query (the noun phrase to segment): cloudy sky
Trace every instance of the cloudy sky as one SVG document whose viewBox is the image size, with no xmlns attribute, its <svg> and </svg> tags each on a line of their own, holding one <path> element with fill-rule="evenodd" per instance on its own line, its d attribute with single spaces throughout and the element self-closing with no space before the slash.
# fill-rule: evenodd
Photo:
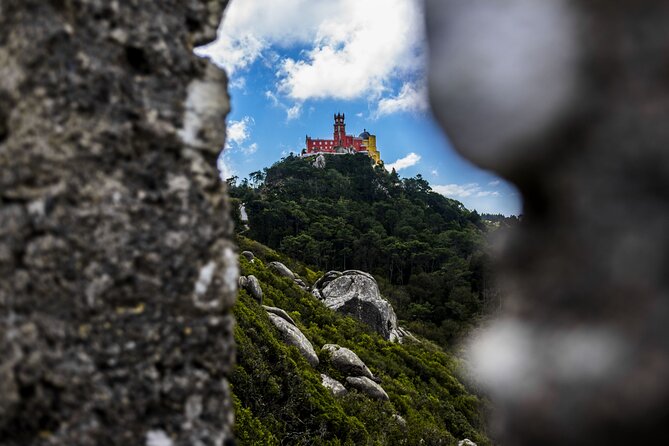
<svg viewBox="0 0 669 446">
<path fill-rule="evenodd" d="M 457 155 L 430 115 L 425 88 L 425 45 L 420 0 L 233 0 L 224 14 L 217 41 L 197 52 L 211 58 L 229 74 L 232 111 L 228 118 L 228 142 L 220 163 L 225 177 L 234 175 L 245 177 L 251 172 L 267 167 L 292 151 L 298 153 L 304 148 L 306 135 L 318 138 L 332 138 L 334 112 L 346 113 L 347 133 L 356 135 L 366 129 L 377 136 L 377 143 L 387 168 L 394 167 L 402 177 L 410 177 L 420 174 L 429 181 L 435 191 L 464 203 L 466 207 L 483 212 L 519 214 L 520 202 L 516 191 L 490 173 L 477 169 Z"/>
</svg>

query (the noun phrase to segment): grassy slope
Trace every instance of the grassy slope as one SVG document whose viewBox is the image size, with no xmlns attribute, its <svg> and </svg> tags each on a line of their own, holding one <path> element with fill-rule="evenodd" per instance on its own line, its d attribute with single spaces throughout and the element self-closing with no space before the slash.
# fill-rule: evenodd
<svg viewBox="0 0 669 446">
<path fill-rule="evenodd" d="M 265 266 L 266 261 L 281 260 L 311 284 L 318 274 L 256 242 L 240 237 L 240 248 L 252 250 L 258 257 L 253 264 L 240 257 L 242 275 L 253 274 L 261 281 L 264 294 L 264 304 L 283 308 L 292 316 L 320 355 L 322 344 L 336 343 L 354 350 L 382 382 L 391 402 L 375 401 L 355 391 L 342 398 L 334 398 L 320 383 L 321 372 L 343 381 L 345 377 L 333 370 L 322 360 L 318 370 L 311 368 L 294 347 L 284 344 L 262 308 L 245 291 L 241 291 L 235 311 L 238 324 L 235 330 L 238 352 L 238 363 L 231 379 L 237 419 L 236 430 L 240 444 L 330 444 L 334 445 L 415 444 L 457 444 L 457 440 L 468 438 L 480 445 L 490 444 L 482 431 L 481 404 L 455 377 L 458 361 L 427 340 L 419 344 L 398 345 L 388 342 L 356 320 L 335 313 L 287 279 L 272 274 Z M 406 427 L 401 426 L 392 415 L 399 414 L 406 420 Z"/>
</svg>

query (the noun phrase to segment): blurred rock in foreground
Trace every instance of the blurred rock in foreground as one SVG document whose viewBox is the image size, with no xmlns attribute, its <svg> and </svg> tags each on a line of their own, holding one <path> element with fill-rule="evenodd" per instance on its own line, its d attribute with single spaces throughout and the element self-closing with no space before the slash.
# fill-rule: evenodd
<svg viewBox="0 0 669 446">
<path fill-rule="evenodd" d="M 4 445 L 126 445 L 130 444 L 219 445 L 231 442 L 232 409 L 226 379 L 233 362 L 232 320 L 229 310 L 235 298 L 237 271 L 225 193 L 214 165 L 224 141 L 224 119 L 228 109 L 225 74 L 192 55 L 193 47 L 213 40 L 226 1 L 168 0 L 159 2 L 76 0 L 3 0 L 0 4 L 0 334 L 0 437 Z"/>
<path fill-rule="evenodd" d="M 433 110 L 457 149 L 465 156 L 517 184 L 524 197 L 524 222 L 502 249 L 499 274 L 507 295 L 502 316 L 473 339 L 471 350 L 475 374 L 492 395 L 496 409 L 492 426 L 500 443 L 519 445 L 590 445 L 669 444 L 669 290 L 669 39 L 669 3 L 663 0 L 609 2 L 592 0 L 538 2 L 531 0 L 492 2 L 480 0 L 427 0 L 428 32 L 431 52 L 430 91 Z"/>
</svg>

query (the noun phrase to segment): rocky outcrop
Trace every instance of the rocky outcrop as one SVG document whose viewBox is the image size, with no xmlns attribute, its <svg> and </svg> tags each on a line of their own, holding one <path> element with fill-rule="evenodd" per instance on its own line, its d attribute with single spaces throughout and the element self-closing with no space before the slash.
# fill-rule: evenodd
<svg viewBox="0 0 669 446">
<path fill-rule="evenodd" d="M 324 374 L 321 374 L 322 381 L 322 385 L 329 390 L 330 390 L 335 397 L 345 396 L 348 392 L 346 388 L 338 381 Z"/>
<path fill-rule="evenodd" d="M 380 385 L 368 378 L 363 376 L 364 377 L 347 377 L 346 380 L 347 384 L 365 394 L 373 398 L 383 400 L 390 400 L 387 394 Z"/>
<path fill-rule="evenodd" d="M 145 444 L 149 432 L 161 432 L 174 444 L 222 445 L 231 442 L 232 406 L 226 379 L 234 358 L 232 306 L 236 297 L 238 273 L 228 201 L 215 164 L 224 141 L 225 117 L 229 108 L 225 75 L 213 65 L 192 55 L 194 47 L 214 40 L 225 0 L 133 1 L 4 1 L 0 2 L 0 315 L 0 436 L 2 444 L 102 445 Z"/>
<path fill-rule="evenodd" d="M 350 315 L 369 325 L 386 339 L 393 341 L 401 341 L 401 335 L 398 328 L 396 315 L 390 303 L 381 296 L 376 281 L 373 276 L 362 271 L 351 270 L 343 272 L 333 271 L 328 272 L 315 283 L 311 292 L 318 298 L 322 300 L 327 307 L 343 314 Z"/>
<path fill-rule="evenodd" d="M 275 273 L 283 277 L 289 278 L 294 280 L 296 277 L 294 273 L 282 263 L 277 261 L 274 261 L 269 263 L 268 267 Z"/>
<path fill-rule="evenodd" d="M 325 158 L 323 154 L 319 154 L 316 158 L 312 164 L 312 166 L 316 168 L 321 169 L 325 168 L 326 164 L 326 162 Z"/>
<path fill-rule="evenodd" d="M 269 263 L 270 270 L 279 275 L 293 280 L 294 283 L 303 290 L 308 291 L 309 289 L 308 285 L 301 278 L 282 263 L 277 261 L 274 261 Z"/>
<path fill-rule="evenodd" d="M 276 307 L 272 307 L 263 305 L 263 308 L 269 313 L 275 314 L 276 315 L 282 318 L 293 325 L 296 326 L 296 324 L 293 319 L 289 316 L 287 312 L 282 309 Z"/>
<path fill-rule="evenodd" d="M 263 297 L 263 292 L 259 281 L 254 275 L 250 275 L 245 277 L 243 276 L 239 278 L 239 287 L 245 290 L 258 302 L 262 305 Z"/>
<path fill-rule="evenodd" d="M 341 347 L 335 344 L 327 344 L 322 347 L 322 350 L 328 353 L 330 362 L 334 368 L 344 374 L 351 376 L 365 376 L 372 379 L 373 375 L 369 369 L 365 364 L 354 352 L 347 348 Z"/>
<path fill-rule="evenodd" d="M 279 331 L 283 340 L 288 344 L 296 347 L 305 358 L 313 367 L 317 367 L 319 363 L 319 360 L 311 343 L 297 327 L 282 317 L 273 313 L 267 313 L 271 321 Z"/>
</svg>

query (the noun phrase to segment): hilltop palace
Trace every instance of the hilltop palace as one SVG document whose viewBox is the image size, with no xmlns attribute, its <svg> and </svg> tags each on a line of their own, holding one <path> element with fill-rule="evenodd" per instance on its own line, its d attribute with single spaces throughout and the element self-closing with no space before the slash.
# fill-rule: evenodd
<svg viewBox="0 0 669 446">
<path fill-rule="evenodd" d="M 379 151 L 376 146 L 376 135 L 371 134 L 365 130 L 357 137 L 351 135 L 347 135 L 345 129 L 345 114 L 334 114 L 334 130 L 333 139 L 316 139 L 306 136 L 306 147 L 302 152 L 302 156 L 309 156 L 321 154 L 342 154 L 361 153 L 366 154 L 378 164 L 381 160 Z"/>
</svg>

